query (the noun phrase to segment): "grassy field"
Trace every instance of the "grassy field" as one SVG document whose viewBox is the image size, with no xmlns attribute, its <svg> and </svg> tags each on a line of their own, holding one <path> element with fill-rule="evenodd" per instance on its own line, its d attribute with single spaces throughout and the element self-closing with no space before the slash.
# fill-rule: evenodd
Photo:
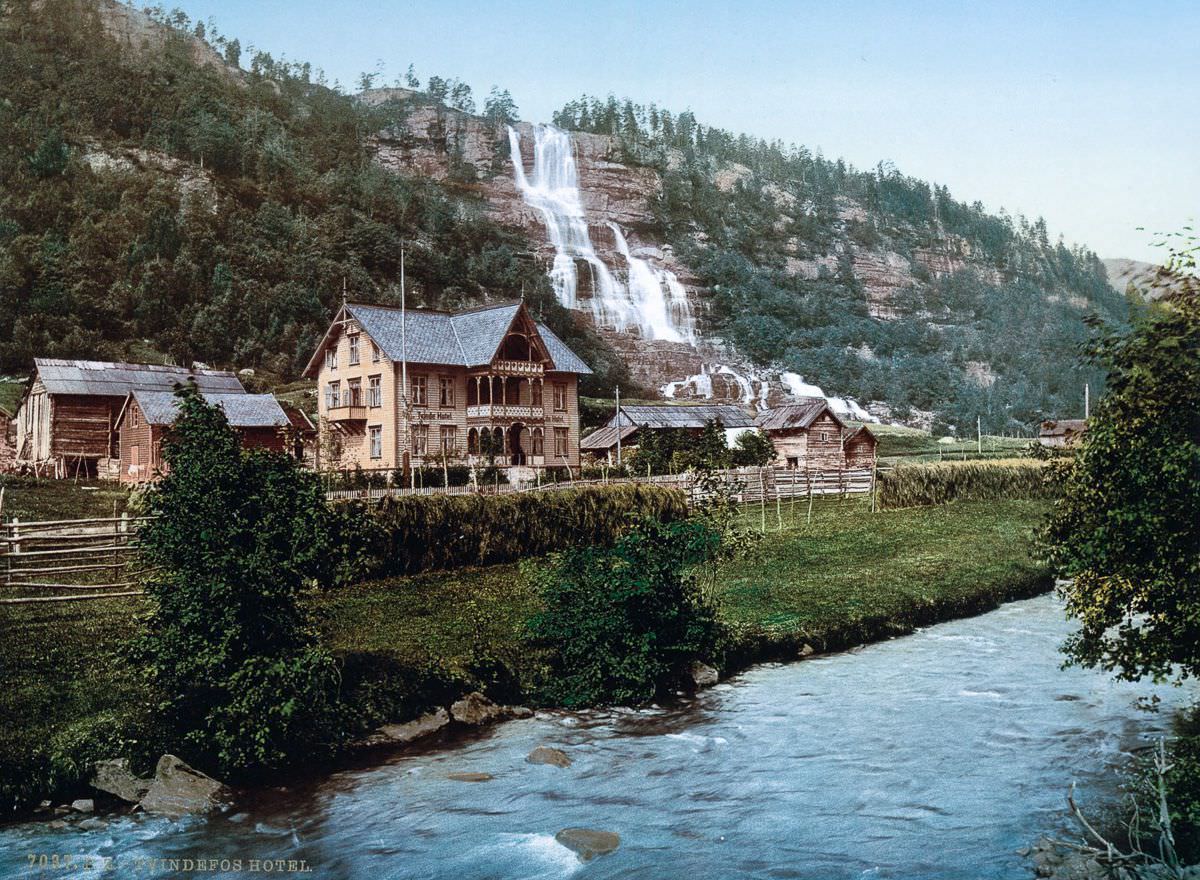
<svg viewBox="0 0 1200 880">
<path fill-rule="evenodd" d="M 817 502 L 810 525 L 803 505 L 782 507 L 782 530 L 767 535 L 750 558 L 729 564 L 716 587 L 722 614 L 734 633 L 730 660 L 733 665 L 792 655 L 806 642 L 821 651 L 897 634 L 936 620 L 985 610 L 1004 600 L 1030 595 L 1049 586 L 1045 572 L 1030 559 L 1031 532 L 1046 508 L 1042 502 L 954 503 L 943 507 L 871 513 L 864 500 Z M 7 686 L 0 692 L 0 718 L 21 720 L 0 729 L 0 779 L 29 780 L 28 797 L 42 797 L 47 781 L 69 788 L 88 760 L 125 753 L 148 761 L 158 747 L 147 697 L 121 652 L 134 627 L 135 600 L 6 607 L 0 662 Z M 457 676 L 481 653 L 496 658 L 524 682 L 535 675 L 541 659 L 523 641 L 523 622 L 538 603 L 516 564 L 366 583 L 318 598 L 325 641 L 338 652 L 379 654 L 402 669 L 422 669 L 434 664 Z M 758 510 L 746 512 L 748 524 L 759 523 Z M 769 507 L 768 526 L 780 525 Z"/>
<path fill-rule="evenodd" d="M 25 390 L 25 383 L 21 381 L 15 381 L 7 379 L 0 379 L 0 411 L 11 415 L 15 413 Z"/>
<path fill-rule="evenodd" d="M 6 521 L 17 517 L 24 521 L 108 517 L 125 510 L 130 498 L 130 492 L 113 481 L 85 481 L 38 479 L 32 477 L 0 476 L 0 485 L 4 490 L 3 506 L 0 515 Z"/>
<path fill-rule="evenodd" d="M 939 439 L 928 432 L 914 428 L 892 425 L 868 424 L 867 428 L 879 439 L 878 454 L 881 463 L 892 463 L 897 460 L 917 462 L 978 455 L 979 445 L 975 439 L 966 439 L 949 443 L 938 443 Z M 1003 437 L 985 434 L 982 439 L 982 449 L 985 456 L 1012 455 L 1023 453 L 1031 442 L 1030 438 Z M 850 425 L 857 426 L 861 423 L 853 422 Z"/>
</svg>

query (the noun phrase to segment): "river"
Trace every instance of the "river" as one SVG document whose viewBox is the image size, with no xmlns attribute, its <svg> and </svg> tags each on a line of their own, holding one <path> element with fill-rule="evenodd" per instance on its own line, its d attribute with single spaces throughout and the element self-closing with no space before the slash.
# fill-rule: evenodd
<svg viewBox="0 0 1200 880">
<path fill-rule="evenodd" d="M 145 869 L 139 858 L 304 859 L 319 878 L 783 878 L 940 878 L 962 880 L 1031 877 L 1028 863 L 1015 852 L 1044 833 L 1066 828 L 1065 797 L 1071 780 L 1078 781 L 1083 802 L 1097 809 L 1116 797 L 1110 772 L 1169 725 L 1168 710 L 1188 699 L 1186 690 L 1111 682 L 1102 673 L 1060 668 L 1059 644 L 1070 629 L 1056 598 L 1047 595 L 862 649 L 791 664 L 758 666 L 678 706 L 637 711 L 548 713 L 291 788 L 249 794 L 229 817 L 178 822 L 141 816 L 117 818 L 103 831 L 51 830 L 42 822 L 0 829 L 0 877 L 30 876 L 27 853 L 84 853 L 111 858 L 117 869 L 42 876 L 169 876 Z M 554 840 L 555 832 L 572 825 L 614 831 L 622 837 L 619 850 L 585 864 Z M 525 763 L 525 756 L 538 744 L 561 747 L 574 761 L 567 769 Z M 1136 700 L 1157 693 L 1165 703 L 1160 714 L 1139 710 Z M 490 782 L 462 782 L 447 777 L 462 772 L 492 774 Z M 188 876 L 248 876 L 216 870 Z"/>
</svg>

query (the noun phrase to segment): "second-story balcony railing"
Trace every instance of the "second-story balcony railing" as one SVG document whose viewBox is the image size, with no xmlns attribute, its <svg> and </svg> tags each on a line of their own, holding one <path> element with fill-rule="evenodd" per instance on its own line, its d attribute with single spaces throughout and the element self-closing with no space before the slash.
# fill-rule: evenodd
<svg viewBox="0 0 1200 880">
<path fill-rule="evenodd" d="M 495 373 L 520 376 L 544 376 L 544 368 L 542 363 L 510 360 L 498 360 L 493 362 L 492 369 Z"/>
<path fill-rule="evenodd" d="M 539 420 L 544 418 L 544 407 L 536 406 L 505 404 L 483 404 L 467 406 L 467 414 L 469 418 L 504 418 L 535 419 Z"/>
<path fill-rule="evenodd" d="M 367 407 L 360 405 L 341 405 L 328 408 L 327 413 L 327 419 L 331 422 L 350 422 L 365 421 L 367 417 Z"/>
</svg>

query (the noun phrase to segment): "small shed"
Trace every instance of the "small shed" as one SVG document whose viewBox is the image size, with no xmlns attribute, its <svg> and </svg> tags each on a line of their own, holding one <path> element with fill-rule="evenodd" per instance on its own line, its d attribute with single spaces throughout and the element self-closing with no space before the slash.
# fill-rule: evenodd
<svg viewBox="0 0 1200 880">
<path fill-rule="evenodd" d="M 876 460 L 878 441 L 874 434 L 868 430 L 866 426 L 861 426 L 844 436 L 843 443 L 846 465 L 849 469 L 872 468 Z"/>
<path fill-rule="evenodd" d="M 1061 420 L 1047 420 L 1042 422 L 1040 427 L 1038 441 L 1041 446 L 1052 448 L 1067 448 L 1078 442 L 1086 431 L 1087 423 L 1085 419 L 1063 419 Z"/>
<path fill-rule="evenodd" d="M 684 430 L 699 434 L 709 422 L 719 422 L 725 431 L 727 444 L 732 446 L 739 435 L 756 427 L 753 419 L 738 406 L 713 404 L 699 405 L 646 404 L 640 405 L 623 405 L 606 424 L 584 438 L 580 444 L 581 450 L 599 458 L 616 451 L 618 433 L 623 444 L 636 445 L 638 434 L 643 431 L 670 430 Z"/>
<path fill-rule="evenodd" d="M 778 455 L 777 464 L 790 468 L 806 468 L 814 471 L 839 470 L 846 467 L 846 457 L 842 441 L 847 428 L 830 407 L 826 398 L 806 397 L 795 402 L 763 411 L 756 418 L 757 425 L 774 443 Z"/>
<path fill-rule="evenodd" d="M 119 481 L 126 483 L 144 483 L 157 479 L 164 470 L 161 454 L 162 441 L 178 414 L 179 401 L 173 392 L 136 390 L 129 393 L 117 419 L 120 459 Z M 238 434 L 244 448 L 260 448 L 283 453 L 287 447 L 285 436 L 291 422 L 272 394 L 221 393 L 201 392 L 205 400 L 222 408 L 230 425 Z"/>
</svg>

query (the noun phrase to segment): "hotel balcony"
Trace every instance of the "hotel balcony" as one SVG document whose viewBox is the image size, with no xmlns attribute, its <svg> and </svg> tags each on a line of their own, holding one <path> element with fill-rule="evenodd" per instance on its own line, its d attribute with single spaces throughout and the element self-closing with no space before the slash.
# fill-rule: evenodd
<svg viewBox="0 0 1200 880">
<path fill-rule="evenodd" d="M 544 420 L 544 407 L 536 406 L 501 404 L 468 405 L 467 410 L 467 418 L 539 420 Z"/>
<path fill-rule="evenodd" d="M 491 366 L 491 371 L 495 374 L 510 375 L 528 377 L 539 377 L 544 375 L 544 368 L 541 363 L 507 360 L 496 360 Z"/>
<path fill-rule="evenodd" d="M 360 405 L 341 405 L 343 406 L 331 407 L 327 410 L 326 416 L 329 422 L 334 423 L 342 423 L 365 422 L 367 418 L 367 407 Z"/>
</svg>

